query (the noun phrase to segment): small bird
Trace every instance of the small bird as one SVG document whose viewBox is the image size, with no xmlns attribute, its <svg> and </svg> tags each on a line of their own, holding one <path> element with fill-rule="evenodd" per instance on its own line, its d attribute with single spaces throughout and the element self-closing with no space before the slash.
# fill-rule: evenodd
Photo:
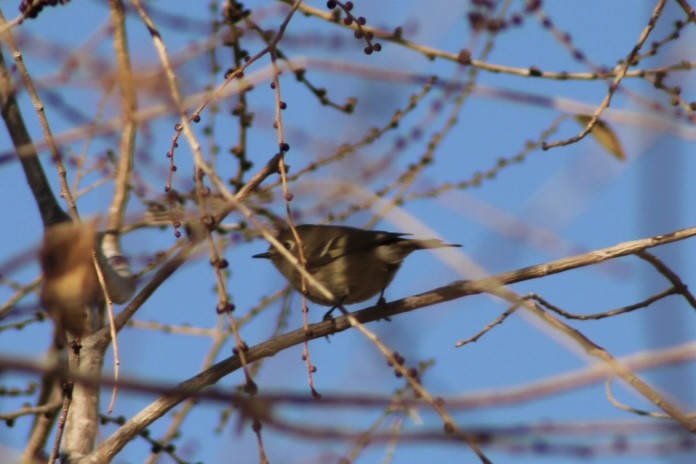
<svg viewBox="0 0 696 464">
<path fill-rule="evenodd" d="M 39 260 L 42 268 L 44 280 L 40 295 L 41 303 L 55 322 L 57 339 L 64 343 L 66 330 L 79 339 L 84 334 L 87 320 L 87 312 L 90 306 L 103 303 L 104 298 L 94 265 L 93 254 L 98 242 L 96 222 L 83 223 L 63 222 L 47 228 L 39 254 Z"/>
<path fill-rule="evenodd" d="M 304 246 L 303 254 L 306 260 L 306 270 L 335 296 L 335 300 L 330 299 L 307 282 L 307 299 L 320 305 L 333 307 L 325 314 L 324 319 L 329 318 L 332 311 L 340 305 L 362 302 L 380 293 L 378 304 L 384 304 L 384 291 L 393 279 L 405 258 L 415 250 L 448 247 L 458 247 L 462 245 L 445 243 L 437 239 L 418 240 L 405 238 L 405 234 L 361 229 L 346 226 L 305 224 L 297 226 L 296 230 Z M 297 291 L 301 291 L 301 273 L 271 245 L 267 252 L 254 255 L 253 258 L 268 258 Z M 278 233 L 277 239 L 299 260 L 299 250 L 293 234 L 289 228 Z"/>
</svg>

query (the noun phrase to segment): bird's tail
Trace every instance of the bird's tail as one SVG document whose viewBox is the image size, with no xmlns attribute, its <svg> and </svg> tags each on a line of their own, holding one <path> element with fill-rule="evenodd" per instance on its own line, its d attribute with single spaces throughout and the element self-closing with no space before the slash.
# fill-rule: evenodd
<svg viewBox="0 0 696 464">
<path fill-rule="evenodd" d="M 446 243 L 438 239 L 427 239 L 423 240 L 413 239 L 408 241 L 412 243 L 414 249 L 428 249 L 448 247 L 461 247 L 461 244 L 454 244 Z"/>
</svg>

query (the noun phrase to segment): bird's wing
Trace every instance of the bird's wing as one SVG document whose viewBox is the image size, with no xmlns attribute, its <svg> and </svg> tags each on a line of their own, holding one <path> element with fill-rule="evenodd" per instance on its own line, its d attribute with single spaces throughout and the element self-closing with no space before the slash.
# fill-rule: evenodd
<svg viewBox="0 0 696 464">
<path fill-rule="evenodd" d="M 365 235 L 340 235 L 328 241 L 314 256 L 317 256 L 317 265 L 324 265 L 343 256 L 361 252 L 361 251 L 393 243 L 404 240 L 403 236 L 410 234 L 396 233 L 380 231 L 365 231 Z"/>
</svg>

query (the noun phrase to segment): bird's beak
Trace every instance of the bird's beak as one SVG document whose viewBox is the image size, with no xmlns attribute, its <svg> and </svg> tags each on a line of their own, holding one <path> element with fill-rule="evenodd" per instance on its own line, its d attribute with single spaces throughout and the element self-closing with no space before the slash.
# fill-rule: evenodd
<svg viewBox="0 0 696 464">
<path fill-rule="evenodd" d="M 267 252 L 258 254 L 252 256 L 252 258 L 261 258 L 270 259 L 271 255 L 269 252 Z"/>
</svg>

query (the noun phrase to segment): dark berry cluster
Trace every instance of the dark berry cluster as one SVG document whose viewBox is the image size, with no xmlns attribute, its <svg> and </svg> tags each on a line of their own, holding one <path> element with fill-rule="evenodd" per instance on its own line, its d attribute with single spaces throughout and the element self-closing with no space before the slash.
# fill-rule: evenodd
<svg viewBox="0 0 696 464">
<path fill-rule="evenodd" d="M 251 14 L 251 10 L 245 8 L 241 2 L 232 1 L 227 3 L 223 11 L 223 16 L 229 24 L 233 24 L 238 22 L 250 16 Z"/>
<path fill-rule="evenodd" d="M 354 35 L 356 39 L 364 39 L 367 45 L 364 49 L 364 53 L 368 55 L 381 51 L 382 47 L 380 43 L 374 42 L 374 36 L 373 32 L 365 29 L 366 21 L 365 17 L 361 16 L 356 17 L 352 13 L 354 6 L 352 1 L 343 2 L 336 0 L 328 0 L 326 6 L 333 11 L 333 16 L 336 21 L 341 21 L 346 27 L 355 24 L 356 28 Z M 341 17 L 341 9 L 345 16 Z"/>
<path fill-rule="evenodd" d="M 54 6 L 66 4 L 71 0 L 22 0 L 19 7 L 19 11 L 26 17 L 31 19 L 36 18 L 45 6 Z"/>
<path fill-rule="evenodd" d="M 517 27 L 521 26 L 526 16 L 534 13 L 542 7 L 542 0 L 528 0 L 521 11 L 511 13 L 507 17 L 503 18 L 496 15 L 496 2 L 489 0 L 470 0 L 473 7 L 467 16 L 470 26 L 473 30 L 478 31 L 499 32 L 514 26 Z"/>
</svg>

